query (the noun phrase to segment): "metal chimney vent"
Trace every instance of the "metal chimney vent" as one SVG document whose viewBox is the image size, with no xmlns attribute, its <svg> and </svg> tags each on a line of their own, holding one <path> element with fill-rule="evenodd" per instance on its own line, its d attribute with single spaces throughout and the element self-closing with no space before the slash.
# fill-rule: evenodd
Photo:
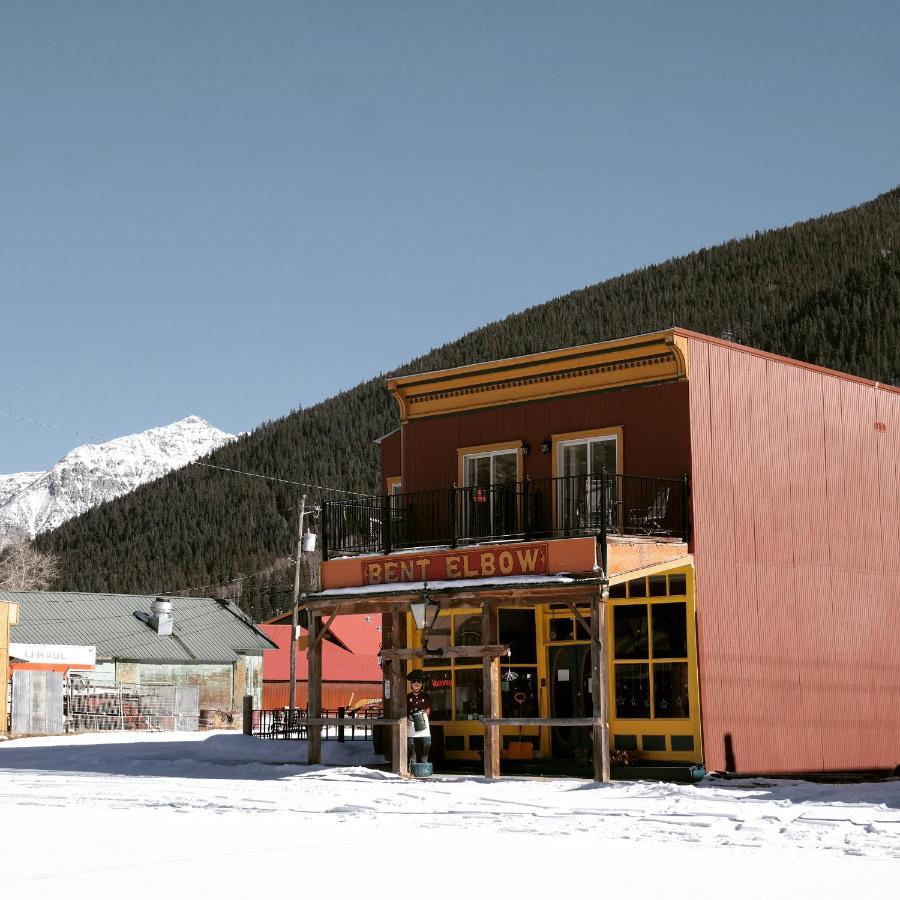
<svg viewBox="0 0 900 900">
<path fill-rule="evenodd" d="M 156 597 L 151 601 L 151 614 L 149 622 L 150 626 L 161 636 L 172 636 L 174 620 L 172 599 Z"/>
</svg>

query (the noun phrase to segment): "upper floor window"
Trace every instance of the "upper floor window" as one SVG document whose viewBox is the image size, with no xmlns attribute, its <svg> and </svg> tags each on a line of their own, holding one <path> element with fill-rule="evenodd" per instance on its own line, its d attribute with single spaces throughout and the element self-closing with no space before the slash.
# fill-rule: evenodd
<svg viewBox="0 0 900 900">
<path fill-rule="evenodd" d="M 605 471 L 613 476 L 617 471 L 617 435 L 603 435 L 603 436 L 559 442 L 559 471 L 561 476 L 598 476 Z"/>
<path fill-rule="evenodd" d="M 617 476 L 621 470 L 621 428 L 613 428 L 554 436 L 554 471 L 559 480 L 557 490 L 559 527 L 578 530 L 599 528 L 603 514 L 603 496 L 602 475 L 607 474 L 606 491 L 607 505 L 606 509 L 607 525 L 613 526 L 618 516 L 618 500 L 619 488 Z"/>
<path fill-rule="evenodd" d="M 517 484 L 520 480 L 520 442 L 510 444 L 459 449 L 462 493 L 459 512 L 462 536 L 474 539 L 513 534 L 518 531 L 518 495 Z"/>
<path fill-rule="evenodd" d="M 502 450 L 480 454 L 470 454 L 465 456 L 465 487 L 489 487 L 513 484 L 517 481 L 517 471 L 518 455 L 517 451 Z"/>
</svg>

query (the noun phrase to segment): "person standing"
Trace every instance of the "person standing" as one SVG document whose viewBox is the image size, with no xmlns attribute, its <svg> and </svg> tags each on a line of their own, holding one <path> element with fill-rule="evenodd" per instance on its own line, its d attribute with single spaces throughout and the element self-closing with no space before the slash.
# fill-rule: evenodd
<svg viewBox="0 0 900 900">
<path fill-rule="evenodd" d="M 428 762 L 431 745 L 430 720 L 431 710 L 431 703 L 429 695 L 424 690 L 424 672 L 420 669 L 413 669 L 407 676 L 411 689 L 407 696 L 407 736 L 408 762 L 411 768 L 413 762 Z"/>
</svg>

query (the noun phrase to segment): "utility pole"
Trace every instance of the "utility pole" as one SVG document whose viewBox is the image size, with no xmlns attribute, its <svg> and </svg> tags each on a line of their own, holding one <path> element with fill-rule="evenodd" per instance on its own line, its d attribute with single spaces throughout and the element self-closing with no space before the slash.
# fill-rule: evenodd
<svg viewBox="0 0 900 900">
<path fill-rule="evenodd" d="M 293 727 L 295 709 L 296 691 L 297 639 L 299 610 L 298 609 L 300 590 L 300 569 L 306 498 L 306 494 L 303 494 L 300 502 L 298 522 L 298 536 L 295 554 L 295 571 L 292 610 L 291 642 L 290 647 L 290 667 L 289 682 L 290 688 L 288 725 L 289 729 Z"/>
</svg>

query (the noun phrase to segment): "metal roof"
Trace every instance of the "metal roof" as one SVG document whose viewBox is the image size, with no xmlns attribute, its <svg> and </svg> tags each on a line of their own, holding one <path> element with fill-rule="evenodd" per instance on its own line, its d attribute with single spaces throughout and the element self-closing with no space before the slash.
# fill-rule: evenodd
<svg viewBox="0 0 900 900">
<path fill-rule="evenodd" d="M 94 645 L 99 659 L 118 659 L 163 662 L 234 662 L 241 652 L 258 652 L 275 646 L 238 607 L 229 601 L 210 598 L 184 597 L 164 597 L 173 603 L 174 627 L 172 636 L 161 636 L 134 613 L 149 615 L 153 595 L 133 595 L 67 592 L 18 592 L 0 591 L 0 600 L 19 603 L 19 623 L 12 628 L 12 640 L 23 643 Z"/>
<path fill-rule="evenodd" d="M 368 646 L 364 652 L 352 653 L 326 641 L 322 641 L 322 677 L 324 681 L 381 682 L 382 674 L 378 658 L 381 640 L 380 634 L 372 623 L 369 627 L 373 639 L 368 639 Z M 289 679 L 291 625 L 280 625 L 264 624 L 259 627 L 278 645 L 278 649 L 264 652 L 263 657 L 263 681 L 285 681 Z M 305 651 L 297 654 L 296 674 L 299 681 L 308 681 L 308 659 Z M 365 616 L 346 616 L 335 619 L 335 625 L 343 619 L 364 620 Z M 304 635 L 308 633 L 305 628 L 301 630 Z"/>
</svg>

